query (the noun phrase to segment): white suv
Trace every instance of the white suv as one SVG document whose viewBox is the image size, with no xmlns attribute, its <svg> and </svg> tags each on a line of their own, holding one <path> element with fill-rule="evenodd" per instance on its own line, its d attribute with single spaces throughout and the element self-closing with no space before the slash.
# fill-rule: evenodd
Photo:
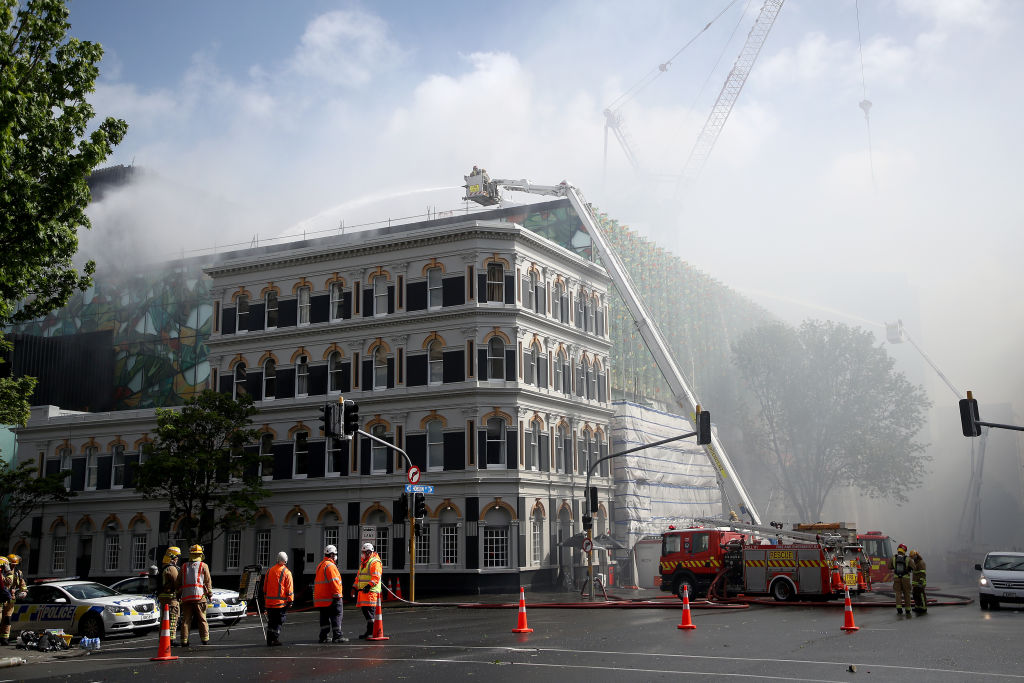
<svg viewBox="0 0 1024 683">
<path fill-rule="evenodd" d="M 994 551 L 987 555 L 983 564 L 976 564 L 975 569 L 981 572 L 979 579 L 979 603 L 981 609 L 998 609 L 1001 602 L 1014 603 L 1024 603 L 1024 552 Z"/>
</svg>

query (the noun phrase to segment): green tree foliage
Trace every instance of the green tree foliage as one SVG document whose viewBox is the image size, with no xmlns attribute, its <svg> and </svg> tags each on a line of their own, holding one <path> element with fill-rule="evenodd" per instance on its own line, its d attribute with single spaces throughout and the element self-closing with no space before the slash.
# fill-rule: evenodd
<svg viewBox="0 0 1024 683">
<path fill-rule="evenodd" d="M 0 548 L 7 549 L 12 548 L 14 531 L 29 517 L 40 504 L 65 501 L 76 494 L 65 489 L 64 483 L 67 473 L 56 473 L 41 477 L 35 477 L 35 465 L 31 462 L 23 462 L 15 469 L 0 459 Z"/>
<path fill-rule="evenodd" d="M 91 197 L 85 177 L 104 161 L 126 133 L 126 122 L 108 117 L 90 130 L 95 113 L 86 98 L 95 88 L 102 51 L 101 45 L 69 37 L 68 8 L 63 0 L 29 0 L 23 7 L 19 0 L 0 0 L 0 245 L 0 328 L 10 323 L 33 319 L 65 304 L 74 291 L 87 289 L 96 266 L 90 261 L 79 272 L 72 260 L 78 248 L 78 229 L 91 227 L 85 211 Z M 28 397 L 33 387 L 23 381 L 0 379 L 0 415 L 10 423 L 24 424 L 28 415 Z"/>
<path fill-rule="evenodd" d="M 733 345 L 734 359 L 761 410 L 748 434 L 757 434 L 755 447 L 801 520 L 817 522 L 828 494 L 839 486 L 853 486 L 866 495 L 906 501 L 906 492 L 920 485 L 928 458 L 924 445 L 915 440 L 922 427 L 930 404 L 921 387 L 911 384 L 903 374 L 893 370 L 894 363 L 870 332 L 833 322 L 805 321 L 798 330 L 780 323 L 771 323 L 750 330 Z"/>
<path fill-rule="evenodd" d="M 156 439 L 147 450 L 147 460 L 140 467 L 137 478 L 137 489 L 145 498 L 166 501 L 172 520 L 180 520 L 179 535 L 186 540 L 209 544 L 224 531 L 241 527 L 254 519 L 259 501 L 268 495 L 258 474 L 258 466 L 270 460 L 268 456 L 261 456 L 255 446 L 260 432 L 252 426 L 251 417 L 257 412 L 251 397 L 243 396 L 236 400 L 224 394 L 208 390 L 190 399 L 179 409 L 157 409 Z"/>
</svg>

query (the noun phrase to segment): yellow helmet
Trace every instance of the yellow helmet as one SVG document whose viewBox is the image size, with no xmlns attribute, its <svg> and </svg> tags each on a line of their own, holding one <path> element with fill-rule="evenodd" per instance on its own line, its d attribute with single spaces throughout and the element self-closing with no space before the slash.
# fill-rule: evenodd
<svg viewBox="0 0 1024 683">
<path fill-rule="evenodd" d="M 180 548 L 176 546 L 171 546 L 166 549 L 163 559 L 163 564 L 169 564 L 172 560 L 176 559 L 180 556 L 181 552 Z"/>
<path fill-rule="evenodd" d="M 12 553 L 7 556 L 9 563 L 15 566 L 19 564 L 21 559 L 19 555 Z"/>
<path fill-rule="evenodd" d="M 9 561 L 7 557 L 1 556 L 0 557 L 0 567 L 6 567 L 9 565 Z"/>
<path fill-rule="evenodd" d="M 202 545 L 198 544 L 195 544 L 190 547 L 189 552 L 190 558 L 201 558 L 204 554 L 204 550 Z"/>
</svg>

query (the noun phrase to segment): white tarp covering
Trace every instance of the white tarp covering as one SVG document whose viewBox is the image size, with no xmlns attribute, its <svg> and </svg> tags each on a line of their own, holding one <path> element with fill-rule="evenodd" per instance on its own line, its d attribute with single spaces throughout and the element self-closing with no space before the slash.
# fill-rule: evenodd
<svg viewBox="0 0 1024 683">
<path fill-rule="evenodd" d="M 679 527 L 690 525 L 695 517 L 720 516 L 722 512 L 722 496 L 717 482 L 715 470 L 703 450 L 693 437 L 611 459 L 615 483 L 615 538 L 631 550 L 644 536 L 663 533 L 671 523 Z M 683 417 L 625 401 L 613 402 L 616 412 L 611 425 L 611 452 L 618 452 L 693 431 L 691 424 Z"/>
</svg>

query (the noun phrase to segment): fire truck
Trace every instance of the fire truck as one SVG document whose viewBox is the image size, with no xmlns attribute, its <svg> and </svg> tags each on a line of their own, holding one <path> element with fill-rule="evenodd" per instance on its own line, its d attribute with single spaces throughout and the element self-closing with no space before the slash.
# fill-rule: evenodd
<svg viewBox="0 0 1024 683">
<path fill-rule="evenodd" d="M 662 553 L 660 561 L 661 589 L 674 592 L 682 599 L 685 586 L 692 597 L 722 598 L 737 595 L 769 595 L 780 601 L 803 599 L 834 599 L 842 596 L 847 588 L 852 594 L 869 590 L 868 561 L 860 545 L 832 532 L 810 533 L 699 517 L 696 522 L 709 525 L 669 530 L 662 535 Z"/>
<path fill-rule="evenodd" d="M 892 569 L 888 566 L 893 554 L 890 536 L 881 531 L 869 531 L 864 534 L 858 534 L 856 538 L 863 546 L 870 563 L 870 578 L 872 583 L 891 583 L 893 579 Z"/>
</svg>

